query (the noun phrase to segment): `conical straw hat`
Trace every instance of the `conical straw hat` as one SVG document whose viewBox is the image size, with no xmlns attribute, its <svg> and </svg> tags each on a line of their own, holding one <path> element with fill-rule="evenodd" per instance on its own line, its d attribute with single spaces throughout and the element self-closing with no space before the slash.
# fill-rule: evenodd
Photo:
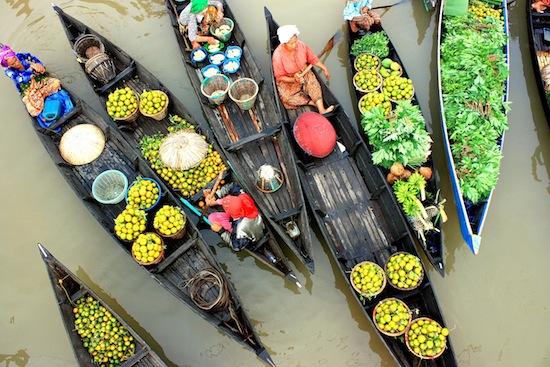
<svg viewBox="0 0 550 367">
<path fill-rule="evenodd" d="M 201 163 L 207 155 L 208 149 L 208 143 L 198 134 L 190 130 L 182 130 L 169 134 L 159 148 L 160 159 L 167 167 L 179 170 L 186 170 L 195 167 Z"/>
<path fill-rule="evenodd" d="M 79 124 L 66 131 L 61 138 L 59 146 L 59 150 L 62 157 L 69 163 L 73 165 L 83 165 L 91 162 L 101 155 L 105 145 L 105 137 L 102 130 L 94 124 Z"/>
</svg>

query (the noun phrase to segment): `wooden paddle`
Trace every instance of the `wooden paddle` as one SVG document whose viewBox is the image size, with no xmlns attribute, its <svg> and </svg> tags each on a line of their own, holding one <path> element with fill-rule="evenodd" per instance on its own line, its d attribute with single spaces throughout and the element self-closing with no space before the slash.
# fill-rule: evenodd
<svg viewBox="0 0 550 367">
<path fill-rule="evenodd" d="M 200 219 L 204 219 L 205 218 L 205 214 L 208 208 L 209 207 L 208 202 L 214 195 L 217 190 L 221 180 L 222 180 L 224 172 L 226 171 L 222 170 L 221 170 L 218 176 L 210 193 L 208 196 L 205 196 L 205 204 L 202 211 L 200 218 Z"/>
<path fill-rule="evenodd" d="M 339 29 L 328 41 L 322 51 L 317 56 L 320 58 L 334 47 L 334 44 L 339 42 L 343 34 L 341 29 Z M 300 74 L 300 76 L 302 76 L 306 74 L 313 66 L 313 64 L 309 64 Z"/>
</svg>

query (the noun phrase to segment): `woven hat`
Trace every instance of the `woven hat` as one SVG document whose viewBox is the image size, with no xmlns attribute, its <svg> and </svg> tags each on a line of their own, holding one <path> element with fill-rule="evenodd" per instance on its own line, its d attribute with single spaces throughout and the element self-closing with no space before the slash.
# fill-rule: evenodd
<svg viewBox="0 0 550 367">
<path fill-rule="evenodd" d="M 179 170 L 185 170 L 198 166 L 204 159 L 208 152 L 208 143 L 198 134 L 190 130 L 182 130 L 169 134 L 160 146 L 159 151 L 160 159 L 167 167 Z"/>
<path fill-rule="evenodd" d="M 61 138 L 59 145 L 59 151 L 64 160 L 73 165 L 83 165 L 91 162 L 100 156 L 105 146 L 105 137 L 103 132 L 98 126 L 91 124 L 79 124 L 66 131 Z"/>
</svg>

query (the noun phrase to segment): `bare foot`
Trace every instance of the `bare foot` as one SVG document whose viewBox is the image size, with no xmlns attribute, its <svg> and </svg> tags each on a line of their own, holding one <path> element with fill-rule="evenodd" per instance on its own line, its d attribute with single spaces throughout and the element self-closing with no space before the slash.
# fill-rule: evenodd
<svg viewBox="0 0 550 367">
<path fill-rule="evenodd" d="M 334 105 L 329 106 L 328 108 L 320 110 L 319 112 L 320 114 L 324 114 L 332 112 L 334 109 Z"/>
</svg>

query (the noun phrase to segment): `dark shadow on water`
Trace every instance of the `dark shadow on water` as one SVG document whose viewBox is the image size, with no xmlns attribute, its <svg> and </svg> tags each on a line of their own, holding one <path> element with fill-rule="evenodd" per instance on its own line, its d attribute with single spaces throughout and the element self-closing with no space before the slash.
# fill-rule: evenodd
<svg viewBox="0 0 550 367">
<path fill-rule="evenodd" d="M 14 354 L 0 354 L 0 363 L 5 362 L 4 366 L 7 367 L 12 366 L 12 364 L 15 366 L 22 367 L 26 366 L 28 362 L 30 357 L 26 351 L 26 349 L 20 349 Z"/>
</svg>

